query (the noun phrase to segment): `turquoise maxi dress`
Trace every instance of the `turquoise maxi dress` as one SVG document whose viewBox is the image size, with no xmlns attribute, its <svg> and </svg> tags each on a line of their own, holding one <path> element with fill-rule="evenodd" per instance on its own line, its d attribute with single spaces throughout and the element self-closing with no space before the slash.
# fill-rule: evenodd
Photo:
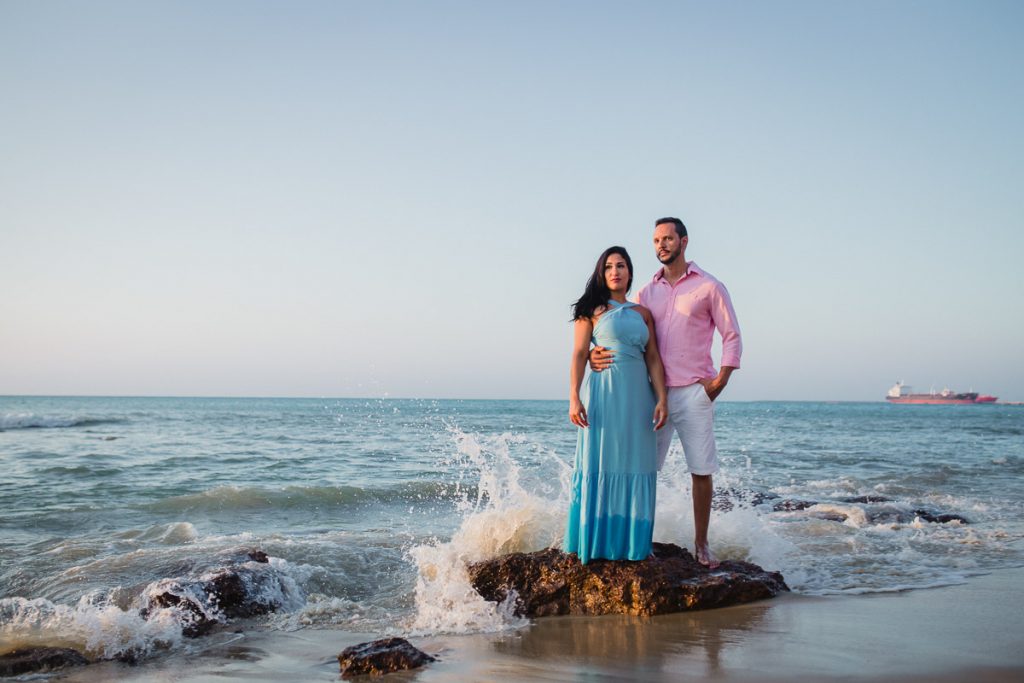
<svg viewBox="0 0 1024 683">
<path fill-rule="evenodd" d="M 589 427 L 579 429 L 572 482 L 572 495 L 563 546 L 565 551 L 576 553 L 583 564 L 594 558 L 642 560 L 650 555 L 655 510 L 657 466 L 655 433 L 652 422 L 655 399 L 644 358 L 644 351 L 649 335 L 646 323 L 632 303 L 619 304 L 610 300 L 608 310 L 598 318 L 593 331 L 593 343 L 615 351 L 613 364 L 607 369 L 590 375 L 582 399 L 587 411 Z"/>
</svg>

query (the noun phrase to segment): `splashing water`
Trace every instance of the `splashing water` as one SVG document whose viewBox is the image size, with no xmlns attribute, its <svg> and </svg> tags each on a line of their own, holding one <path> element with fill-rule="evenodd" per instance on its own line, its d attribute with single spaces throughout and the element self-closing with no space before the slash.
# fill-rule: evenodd
<svg viewBox="0 0 1024 683">
<path fill-rule="evenodd" d="M 460 526 L 448 542 L 437 540 L 411 548 L 409 553 L 417 568 L 415 595 L 417 609 L 410 628 L 417 633 L 495 631 L 522 626 L 525 622 L 511 615 L 512 604 L 497 605 L 484 601 L 471 585 L 466 565 L 509 553 L 534 551 L 553 546 L 560 547 L 571 493 L 571 468 L 566 460 L 547 450 L 539 460 L 520 453 L 529 442 L 524 437 L 507 433 L 494 436 L 467 433 L 457 428 L 449 428 L 457 455 L 441 464 L 451 471 L 462 471 L 462 479 L 479 478 L 465 490 L 475 492 L 475 498 L 467 494 L 459 507 L 462 517 Z M 725 559 L 747 560 L 769 568 L 794 565 L 790 558 L 800 555 L 796 546 L 779 534 L 775 525 L 757 509 L 737 499 L 726 512 L 715 511 L 712 529 L 716 551 Z M 670 465 L 660 474 L 655 540 L 687 546 L 694 534 L 690 477 L 679 465 Z M 744 484 L 737 475 L 723 474 L 716 477 L 716 483 L 727 488 Z M 791 573 L 801 581 L 803 572 L 792 566 Z"/>
<path fill-rule="evenodd" d="M 459 506 L 463 517 L 459 528 L 448 542 L 435 541 L 412 548 L 409 552 L 418 569 L 415 589 L 416 613 L 411 626 L 414 632 L 445 632 L 494 631 L 521 626 L 528 622 L 513 617 L 511 600 L 499 606 L 484 600 L 471 585 L 467 571 L 467 564 L 514 552 L 528 552 L 559 544 L 568 507 L 569 469 L 564 462 L 548 452 L 547 471 L 554 467 L 559 488 L 545 496 L 527 490 L 522 480 L 522 470 L 511 453 L 511 445 L 524 443 L 524 439 L 507 433 L 496 436 L 473 435 L 451 427 L 457 454 L 446 466 L 466 469 L 479 475 L 476 499 L 465 498 Z"/>
<path fill-rule="evenodd" d="M 66 647 L 78 650 L 91 659 L 109 659 L 124 656 L 138 657 L 150 654 L 155 651 L 179 646 L 182 641 L 182 629 L 173 609 L 156 609 L 145 620 L 138 609 L 124 610 L 93 593 L 82 597 L 76 606 L 59 605 L 45 599 L 11 598 L 0 600 L 0 634 L 5 652 L 34 646 Z"/>
<path fill-rule="evenodd" d="M 777 525 L 749 501 L 730 493 L 723 496 L 729 510 L 713 510 L 709 528 L 709 539 L 713 550 L 719 559 L 749 561 L 770 570 L 786 567 L 785 575 L 788 581 L 799 580 L 803 574 L 791 559 L 800 555 L 798 547 L 779 533 Z M 692 502 L 692 479 L 682 464 L 683 460 L 678 444 L 674 443 L 664 469 L 659 473 L 654 541 L 676 544 L 693 550 L 693 540 L 695 531 Z M 730 492 L 750 490 L 751 486 L 744 471 L 725 468 L 713 477 L 716 489 Z"/>
</svg>

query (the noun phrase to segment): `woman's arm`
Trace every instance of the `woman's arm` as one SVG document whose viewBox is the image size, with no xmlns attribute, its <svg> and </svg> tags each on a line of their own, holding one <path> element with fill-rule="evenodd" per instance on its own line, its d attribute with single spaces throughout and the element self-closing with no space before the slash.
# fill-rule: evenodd
<svg viewBox="0 0 1024 683">
<path fill-rule="evenodd" d="M 589 354 L 590 344 L 593 331 L 593 323 L 590 318 L 576 320 L 574 324 L 574 335 L 573 348 L 570 363 L 570 406 L 569 415 L 571 423 L 584 428 L 588 426 L 586 411 L 580 398 L 580 391 Z"/>
<path fill-rule="evenodd" d="M 655 430 L 662 428 L 667 418 L 667 393 L 664 369 L 658 347 L 653 317 L 647 308 L 639 307 L 649 330 L 649 337 L 644 355 L 649 375 L 656 398 L 656 405 L 653 418 Z"/>
</svg>

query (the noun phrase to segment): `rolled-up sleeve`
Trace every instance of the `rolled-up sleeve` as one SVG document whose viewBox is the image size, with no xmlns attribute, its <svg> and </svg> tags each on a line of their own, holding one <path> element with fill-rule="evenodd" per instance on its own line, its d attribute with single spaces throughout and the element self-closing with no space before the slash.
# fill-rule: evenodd
<svg viewBox="0 0 1024 683">
<path fill-rule="evenodd" d="M 725 286 L 717 281 L 711 303 L 711 314 L 713 321 L 723 340 L 721 366 L 727 366 L 739 368 L 742 354 L 742 340 L 739 326 L 730 296 Z"/>
</svg>

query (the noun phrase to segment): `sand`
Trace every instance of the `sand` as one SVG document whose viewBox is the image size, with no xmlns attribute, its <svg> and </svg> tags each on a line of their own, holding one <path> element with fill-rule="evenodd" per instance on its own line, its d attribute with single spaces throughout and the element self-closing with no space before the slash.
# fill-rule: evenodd
<svg viewBox="0 0 1024 683">
<path fill-rule="evenodd" d="M 529 628 L 511 633 L 409 638 L 416 646 L 442 659 L 420 670 L 389 675 L 384 681 L 503 681 L 794 681 L 1024 681 L 1024 598 L 1020 591 L 1024 568 L 973 578 L 965 585 L 887 594 L 828 597 L 787 596 L 740 607 L 650 618 L 612 617 L 559 617 L 536 620 Z M 240 681 L 338 681 L 337 655 L 344 647 L 382 635 L 308 629 L 287 633 L 252 630 L 241 633 L 223 632 L 195 645 L 203 650 L 192 654 L 172 653 L 135 667 L 110 662 L 76 670 L 64 680 L 93 683 L 107 680 L 200 683 Z"/>
</svg>

